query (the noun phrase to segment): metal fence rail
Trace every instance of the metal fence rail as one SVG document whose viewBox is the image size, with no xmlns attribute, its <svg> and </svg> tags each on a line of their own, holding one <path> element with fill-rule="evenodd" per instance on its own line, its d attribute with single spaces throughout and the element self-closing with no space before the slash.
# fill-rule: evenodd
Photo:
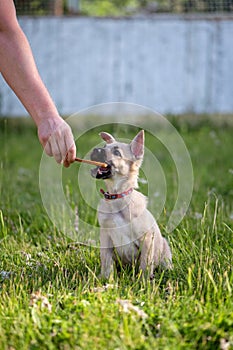
<svg viewBox="0 0 233 350">
<path fill-rule="evenodd" d="M 134 2 L 127 0 L 123 1 L 115 0 L 42 0 L 14 0 L 18 15 L 31 15 L 36 16 L 51 15 L 60 16 L 58 15 L 81 14 L 90 15 L 95 13 L 95 9 L 102 6 L 103 2 L 109 6 L 109 13 L 105 13 L 105 15 L 130 15 L 142 13 L 159 13 L 163 12 L 168 13 L 214 13 L 233 12 L 233 0 L 156 0 L 158 1 L 150 0 L 135 0 Z M 112 13 L 110 4 L 114 4 L 114 13 Z M 117 6 L 119 2 L 121 6 Z"/>
</svg>

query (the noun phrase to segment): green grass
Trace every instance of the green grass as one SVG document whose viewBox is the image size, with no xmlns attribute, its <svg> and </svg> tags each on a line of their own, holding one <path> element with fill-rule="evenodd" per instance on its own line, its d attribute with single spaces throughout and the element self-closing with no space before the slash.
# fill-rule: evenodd
<svg viewBox="0 0 233 350">
<path fill-rule="evenodd" d="M 171 272 L 156 272 L 154 281 L 144 281 L 134 270 L 121 269 L 107 285 L 98 279 L 100 268 L 99 249 L 77 245 L 59 231 L 49 219 L 42 205 L 38 182 L 38 172 L 42 152 L 36 134 L 36 130 L 28 120 L 0 120 L 0 298 L 0 349 L 130 349 L 233 349 L 233 227 L 232 223 L 233 215 L 233 128 L 231 124 L 219 124 L 204 117 L 192 124 L 188 119 L 172 119 L 187 146 L 193 163 L 194 177 L 194 192 L 188 211 L 179 226 L 171 233 L 164 233 L 168 238 L 173 252 L 174 268 Z M 176 192 L 176 171 L 163 146 L 155 142 L 148 133 L 145 140 L 162 164 L 166 176 L 168 196 L 159 223 L 163 232 Z M 80 195 L 77 180 L 78 165 L 74 164 L 68 169 L 63 170 L 63 182 L 71 206 L 79 206 L 80 217 L 93 224 L 96 220 L 94 209 L 87 207 Z M 97 129 L 81 137 L 78 142 L 78 155 L 83 156 L 98 140 Z M 113 127 L 115 135 L 132 137 L 135 130 Z M 123 300 L 128 300 L 127 310 L 122 306 Z M 146 184 L 141 184 L 141 191 L 146 193 Z M 90 171 L 87 166 L 87 178 Z"/>
</svg>

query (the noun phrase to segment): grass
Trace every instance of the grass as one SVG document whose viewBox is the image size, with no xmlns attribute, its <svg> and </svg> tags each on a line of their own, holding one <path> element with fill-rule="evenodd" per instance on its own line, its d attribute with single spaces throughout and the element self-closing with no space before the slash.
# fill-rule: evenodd
<svg viewBox="0 0 233 350">
<path fill-rule="evenodd" d="M 42 205 L 38 183 L 38 171 L 41 155 L 41 150 L 34 127 L 28 120 L 0 120 L 0 196 L 1 200 L 0 219 L 0 349 L 137 349 L 233 349 L 233 224 L 233 200 L 232 125 L 223 123 L 219 125 L 203 116 L 194 124 L 187 119 L 171 119 L 184 140 L 191 156 L 194 173 L 194 191 L 188 211 L 179 226 L 170 234 L 164 233 L 168 238 L 173 252 L 174 268 L 171 272 L 157 271 L 152 282 L 141 279 L 134 270 L 121 269 L 108 284 L 98 279 L 100 270 L 99 249 L 77 245 L 56 228 L 50 220 Z M 163 146 L 158 144 L 147 134 L 147 144 L 156 154 L 162 165 L 166 175 L 168 196 L 159 223 L 163 231 L 175 192 L 175 169 Z M 72 207 L 78 204 L 80 217 L 91 223 L 96 222 L 95 210 L 87 206 L 81 196 L 77 184 L 78 165 L 74 165 L 63 171 L 63 182 Z M 98 129 L 80 138 L 78 145 L 78 155 L 83 156 L 98 140 Z M 128 134 L 133 137 L 132 130 L 118 127 L 113 128 L 116 135 Z M 141 190 L 146 194 L 146 184 L 141 184 Z"/>
</svg>

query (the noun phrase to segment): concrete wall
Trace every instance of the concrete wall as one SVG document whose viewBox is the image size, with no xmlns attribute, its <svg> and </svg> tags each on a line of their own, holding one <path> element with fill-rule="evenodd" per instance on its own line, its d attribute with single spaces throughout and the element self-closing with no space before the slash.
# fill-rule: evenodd
<svg viewBox="0 0 233 350">
<path fill-rule="evenodd" d="M 30 42 L 40 72 L 61 114 L 71 114 L 83 108 L 101 103 L 115 101 L 126 101 L 144 105 L 162 113 L 233 113 L 233 19 L 223 17 L 215 19 L 211 17 L 193 17 L 164 16 L 160 15 L 155 17 L 126 19 L 70 18 L 20 18 L 20 23 Z M 0 115 L 24 115 L 26 112 L 1 77 L 0 80 Z"/>
</svg>

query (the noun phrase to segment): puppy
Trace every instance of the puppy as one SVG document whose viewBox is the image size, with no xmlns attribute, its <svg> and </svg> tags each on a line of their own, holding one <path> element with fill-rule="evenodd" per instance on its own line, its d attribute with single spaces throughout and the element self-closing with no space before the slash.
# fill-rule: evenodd
<svg viewBox="0 0 233 350">
<path fill-rule="evenodd" d="M 107 168 L 98 167 L 91 170 L 91 175 L 98 179 L 104 179 L 107 191 L 101 190 L 103 196 L 98 207 L 98 218 L 100 226 L 101 277 L 109 278 L 113 268 L 114 261 L 120 260 L 122 264 L 135 264 L 139 261 L 139 268 L 145 274 L 152 276 L 155 268 L 159 265 L 169 269 L 172 268 L 172 255 L 166 239 L 162 237 L 160 230 L 153 216 L 147 209 L 147 201 L 145 196 L 139 192 L 135 190 L 138 186 L 138 179 L 139 169 L 143 161 L 144 149 L 144 132 L 142 129 L 129 144 L 118 142 L 109 133 L 101 132 L 100 136 L 106 143 L 103 148 L 95 148 L 91 154 L 91 160 L 103 162 L 108 164 Z"/>
</svg>

